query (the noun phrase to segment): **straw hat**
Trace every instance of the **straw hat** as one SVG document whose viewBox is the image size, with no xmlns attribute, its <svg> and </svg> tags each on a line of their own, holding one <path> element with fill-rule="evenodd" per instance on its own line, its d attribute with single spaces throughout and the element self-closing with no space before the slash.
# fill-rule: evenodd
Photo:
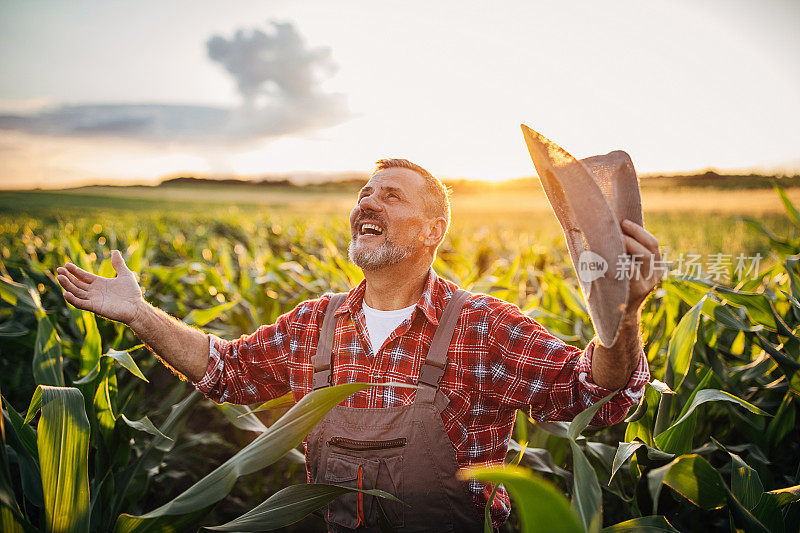
<svg viewBox="0 0 800 533">
<path fill-rule="evenodd" d="M 617 274 L 620 259 L 625 260 L 626 250 L 620 223 L 625 218 L 643 226 L 640 192 L 636 173 L 629 155 L 621 150 L 577 160 L 562 148 L 525 125 L 521 125 L 528 149 L 547 197 L 563 229 L 572 261 L 598 337 L 604 346 L 612 346 L 619 331 L 627 303 L 630 278 Z"/>
</svg>

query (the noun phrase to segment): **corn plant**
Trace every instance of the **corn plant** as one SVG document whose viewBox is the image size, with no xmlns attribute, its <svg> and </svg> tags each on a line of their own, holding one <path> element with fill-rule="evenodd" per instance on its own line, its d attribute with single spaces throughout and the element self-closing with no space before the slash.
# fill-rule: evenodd
<svg viewBox="0 0 800 533">
<path fill-rule="evenodd" d="M 46 209 L 36 216 L 0 216 L 0 390 L 2 397 L 0 472 L 0 517 L 3 531 L 160 531 L 206 527 L 217 530 L 258 531 L 284 527 L 318 510 L 347 488 L 302 483 L 302 457 L 296 447 L 325 411 L 364 384 L 313 392 L 295 405 L 284 397 L 259 408 L 225 405 L 213 407 L 168 373 L 126 327 L 66 306 L 52 273 L 67 260 L 101 275 L 112 276 L 109 249 L 122 249 L 129 267 L 140 274 L 146 298 L 158 307 L 212 333 L 231 338 L 252 331 L 309 298 L 349 288 L 362 278 L 344 254 L 349 236 L 345 221 L 331 216 L 222 212 L 209 216 L 156 212 L 54 214 Z M 768 227 L 761 219 L 741 219 L 771 252 L 771 262 L 752 279 L 734 278 L 728 286 L 675 275 L 665 279 L 644 305 L 642 321 L 645 349 L 654 378 L 622 424 L 602 429 L 587 426 L 599 403 L 567 423 L 530 420 L 518 413 L 507 466 L 466 471 L 462 475 L 506 486 L 516 504 L 504 531 L 652 531 L 693 530 L 797 531 L 800 527 L 800 450 L 797 411 L 800 377 L 800 214 L 780 188 L 775 189 L 786 209 L 786 222 Z M 592 325 L 561 241 L 511 230 L 500 221 L 480 226 L 455 227 L 440 250 L 434 269 L 468 289 L 489 293 L 514 303 L 564 341 L 581 346 L 593 336 Z M 210 422 L 206 430 L 193 423 L 198 416 Z"/>
</svg>

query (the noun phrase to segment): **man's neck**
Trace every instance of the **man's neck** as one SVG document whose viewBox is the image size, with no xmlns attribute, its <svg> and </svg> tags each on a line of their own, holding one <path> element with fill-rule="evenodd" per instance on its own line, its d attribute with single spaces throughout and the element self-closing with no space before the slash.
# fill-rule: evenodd
<svg viewBox="0 0 800 533">
<path fill-rule="evenodd" d="M 364 271 L 366 282 L 366 288 L 364 300 L 371 308 L 379 310 L 393 310 L 406 308 L 417 303 L 422 294 L 430 268 L 430 263 L 411 264 L 400 264 L 374 271 Z"/>
</svg>

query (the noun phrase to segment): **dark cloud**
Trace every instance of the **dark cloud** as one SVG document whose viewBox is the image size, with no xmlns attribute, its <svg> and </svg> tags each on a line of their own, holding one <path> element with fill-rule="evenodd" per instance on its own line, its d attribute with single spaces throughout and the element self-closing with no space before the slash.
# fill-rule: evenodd
<svg viewBox="0 0 800 533">
<path fill-rule="evenodd" d="M 162 105 L 106 104 L 108 105 L 84 105 L 62 106 L 43 110 L 35 114 L 24 116 L 0 115 L 0 129 L 7 129 L 60 137 L 89 137 L 106 136 L 137 139 L 147 141 L 162 141 L 172 139 L 178 141 L 192 141 L 201 140 L 210 131 L 218 131 L 229 122 L 232 110 L 221 108 L 194 106 Z"/>
<path fill-rule="evenodd" d="M 238 30 L 230 40 L 216 34 L 207 41 L 208 56 L 219 63 L 234 77 L 242 97 L 242 105 L 238 108 L 180 105 L 138 104 L 72 105 L 48 108 L 33 114 L 17 115 L 0 115 L 0 129 L 63 137 L 108 137 L 125 138 L 149 142 L 184 142 L 188 143 L 248 141 L 316 130 L 341 123 L 350 116 L 344 96 L 323 92 L 320 83 L 335 71 L 329 48 L 308 48 L 292 24 L 272 22 L 273 32 Z"/>
</svg>

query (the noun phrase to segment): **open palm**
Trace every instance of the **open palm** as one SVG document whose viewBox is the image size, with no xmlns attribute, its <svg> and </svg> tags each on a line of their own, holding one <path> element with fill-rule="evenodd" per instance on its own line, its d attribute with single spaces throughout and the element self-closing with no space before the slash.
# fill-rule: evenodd
<svg viewBox="0 0 800 533">
<path fill-rule="evenodd" d="M 64 295 L 66 301 L 77 308 L 90 311 L 106 318 L 128 324 L 133 321 L 143 301 L 141 289 L 138 284 L 134 273 L 128 269 L 119 251 L 115 250 L 112 253 L 112 265 L 117 274 L 116 278 L 106 278 L 86 271 L 71 263 L 57 269 L 57 280 L 65 290 Z"/>
</svg>

